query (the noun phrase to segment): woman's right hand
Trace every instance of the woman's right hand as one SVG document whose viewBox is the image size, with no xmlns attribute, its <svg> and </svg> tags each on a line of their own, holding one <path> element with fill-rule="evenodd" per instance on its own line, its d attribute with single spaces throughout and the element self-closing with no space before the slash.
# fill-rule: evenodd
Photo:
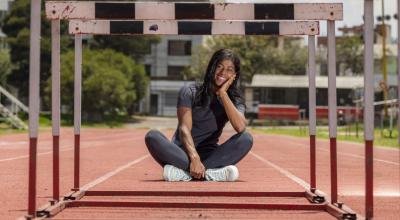
<svg viewBox="0 0 400 220">
<path fill-rule="evenodd" d="M 191 160 L 190 165 L 190 174 L 193 178 L 198 179 L 206 178 L 205 177 L 205 168 L 200 159 L 193 159 L 195 160 Z"/>
</svg>

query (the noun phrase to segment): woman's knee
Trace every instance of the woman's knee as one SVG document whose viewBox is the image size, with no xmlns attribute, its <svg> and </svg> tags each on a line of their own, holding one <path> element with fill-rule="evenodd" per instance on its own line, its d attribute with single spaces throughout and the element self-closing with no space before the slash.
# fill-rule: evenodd
<svg viewBox="0 0 400 220">
<path fill-rule="evenodd" d="M 145 136 L 145 142 L 148 147 L 150 146 L 152 142 L 156 141 L 160 137 L 161 133 L 160 131 L 153 129 L 149 131 L 148 131 L 146 135 Z"/>
<path fill-rule="evenodd" d="M 253 144 L 253 138 L 251 134 L 249 132 L 245 131 L 243 132 L 241 132 L 239 137 L 241 145 L 241 147 L 248 148 L 250 150 L 252 148 Z"/>
</svg>

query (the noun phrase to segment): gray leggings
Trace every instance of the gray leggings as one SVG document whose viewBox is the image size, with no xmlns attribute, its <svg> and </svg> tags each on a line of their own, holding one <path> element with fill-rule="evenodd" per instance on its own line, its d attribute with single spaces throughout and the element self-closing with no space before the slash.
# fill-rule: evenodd
<svg viewBox="0 0 400 220">
<path fill-rule="evenodd" d="M 250 150 L 253 144 L 253 137 L 247 132 L 242 132 L 234 135 L 224 143 L 220 145 L 206 146 L 201 146 L 196 148 L 202 162 L 206 169 L 224 167 L 224 166 L 233 165 L 239 162 Z M 145 142 L 150 153 L 157 162 L 162 166 L 169 164 L 184 170 L 189 170 L 190 162 L 183 146 L 179 146 L 167 139 L 167 137 L 157 130 L 150 130 L 146 135 Z"/>
</svg>

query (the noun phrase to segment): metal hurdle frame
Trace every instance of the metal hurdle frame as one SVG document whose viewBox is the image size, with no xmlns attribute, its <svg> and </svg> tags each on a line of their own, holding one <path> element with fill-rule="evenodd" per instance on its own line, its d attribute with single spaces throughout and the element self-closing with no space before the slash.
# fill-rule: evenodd
<svg viewBox="0 0 400 220">
<path fill-rule="evenodd" d="M 295 3 L 290 4 L 256 3 L 213 3 L 119 2 L 92 2 L 50 1 L 46 3 L 46 13 L 52 24 L 52 110 L 53 132 L 53 200 L 46 206 L 36 209 L 36 164 L 39 106 L 40 36 L 40 0 L 32 0 L 31 9 L 30 87 L 29 102 L 30 106 L 29 121 L 30 152 L 29 161 L 29 190 L 27 219 L 54 216 L 66 207 L 89 206 L 114 207 L 162 207 L 256 209 L 305 210 L 323 210 L 340 219 L 355 219 L 362 216 L 357 214 L 348 207 L 338 201 L 336 139 L 337 114 L 336 109 L 336 75 L 335 20 L 343 20 L 343 7 L 341 3 Z M 81 120 L 81 87 L 82 35 L 86 34 L 206 34 L 277 35 L 308 35 L 309 59 L 309 94 L 310 164 L 310 188 L 304 192 L 228 192 L 130 191 L 91 191 L 80 188 L 79 175 L 80 128 Z M 70 33 L 75 35 L 75 72 L 74 117 L 75 144 L 74 149 L 74 185 L 71 193 L 59 199 L 59 147 L 60 125 L 60 20 L 70 20 Z M 331 165 L 331 191 L 330 198 L 316 189 L 316 109 L 315 62 L 315 37 L 319 32 L 318 21 L 264 21 L 266 20 L 326 20 L 328 28 L 329 108 L 329 124 Z M 364 113 L 366 156 L 366 218 L 370 220 L 373 216 L 373 178 L 372 174 L 373 160 L 373 62 L 372 50 L 373 46 L 373 0 L 365 0 L 365 108 Z M 274 204 L 206 203 L 126 202 L 98 201 L 78 201 L 84 196 L 200 196 L 257 197 L 306 197 L 311 203 L 306 205 L 292 204 Z M 198 21 L 196 26 L 190 25 Z"/>
</svg>

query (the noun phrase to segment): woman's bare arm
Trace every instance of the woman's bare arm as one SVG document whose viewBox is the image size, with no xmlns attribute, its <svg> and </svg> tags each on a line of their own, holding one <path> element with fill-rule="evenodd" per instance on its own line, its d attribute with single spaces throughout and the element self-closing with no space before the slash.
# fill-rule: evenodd
<svg viewBox="0 0 400 220">
<path fill-rule="evenodd" d="M 190 160 L 190 174 L 195 178 L 199 179 L 205 177 L 205 168 L 201 161 L 199 156 L 195 148 L 194 142 L 191 134 L 192 124 L 192 112 L 191 108 L 183 107 L 178 107 L 177 113 L 178 117 L 178 121 L 179 125 L 178 126 L 179 136 L 181 141 L 185 148 L 187 153 Z"/>
<path fill-rule="evenodd" d="M 229 120 L 236 132 L 242 132 L 245 130 L 246 126 L 246 120 L 244 116 L 235 106 L 230 99 L 227 93 L 228 89 L 235 79 L 235 76 L 233 76 L 227 80 L 221 87 L 217 92 L 217 95 L 221 98 L 224 108 Z"/>
<path fill-rule="evenodd" d="M 246 120 L 242 112 L 239 111 L 235 106 L 231 100 L 226 92 L 220 92 L 219 95 L 223 104 L 225 111 L 229 120 L 236 132 L 242 132 L 245 130 L 246 126 Z"/>
</svg>

